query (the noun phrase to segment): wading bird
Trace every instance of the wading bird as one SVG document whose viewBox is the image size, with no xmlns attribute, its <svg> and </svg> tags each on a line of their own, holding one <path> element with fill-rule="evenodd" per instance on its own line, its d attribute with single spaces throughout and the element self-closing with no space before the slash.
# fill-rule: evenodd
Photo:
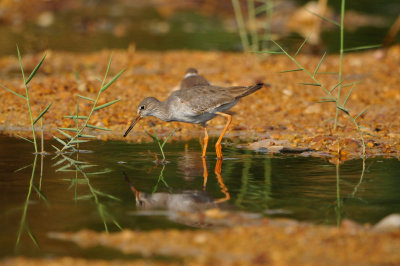
<svg viewBox="0 0 400 266">
<path fill-rule="evenodd" d="M 205 84 L 196 85 L 191 87 L 185 87 L 179 90 L 172 92 L 165 101 L 160 101 L 153 97 L 146 97 L 140 103 L 137 110 L 137 115 L 123 136 L 126 137 L 133 127 L 142 117 L 153 116 L 165 121 L 176 121 L 197 124 L 201 124 L 204 128 L 204 143 L 202 157 L 205 157 L 208 141 L 208 135 L 206 127 L 207 122 L 219 115 L 227 118 L 227 122 L 222 132 L 215 145 L 218 159 L 222 159 L 221 143 L 222 139 L 228 128 L 232 120 L 232 116 L 224 112 L 237 104 L 240 99 L 255 92 L 263 87 L 264 83 L 258 83 L 251 86 L 244 86 L 222 87 Z"/>
</svg>

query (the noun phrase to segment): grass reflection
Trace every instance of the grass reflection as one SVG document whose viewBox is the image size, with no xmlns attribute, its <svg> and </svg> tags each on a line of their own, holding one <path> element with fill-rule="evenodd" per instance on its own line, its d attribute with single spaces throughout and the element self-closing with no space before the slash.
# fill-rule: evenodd
<svg viewBox="0 0 400 266">
<path fill-rule="evenodd" d="M 170 187 L 165 180 L 163 174 L 166 166 L 164 163 L 163 165 L 159 175 L 157 182 L 153 188 L 152 193 L 152 194 L 156 192 L 158 189 L 158 187 L 161 181 L 165 186 L 166 188 L 170 189 Z"/>
<path fill-rule="evenodd" d="M 246 160 L 244 163 L 242 170 L 241 181 L 242 179 L 241 187 L 235 203 L 236 206 L 244 207 L 243 206 L 242 204 L 247 192 L 248 192 L 249 177 L 249 173 L 251 166 L 251 160 Z M 247 154 L 251 153 L 251 151 L 246 151 L 246 155 Z"/>
<path fill-rule="evenodd" d="M 356 193 L 357 193 L 359 188 L 363 181 L 365 173 L 366 167 L 366 159 L 364 156 L 362 159 L 362 168 L 361 175 L 359 181 L 356 186 L 355 186 L 353 191 L 351 195 L 353 197 L 355 197 Z"/>
<path fill-rule="evenodd" d="M 342 216 L 342 201 L 340 195 L 340 159 L 336 160 L 336 204 L 335 208 L 336 216 L 336 224 L 339 228 L 341 222 Z"/>
<path fill-rule="evenodd" d="M 17 235 L 16 244 L 16 249 L 19 246 L 23 232 L 25 231 L 29 236 L 35 245 L 35 246 L 39 247 L 38 241 L 34 234 L 31 230 L 27 221 L 27 217 L 28 207 L 30 200 L 32 189 L 35 190 L 39 198 L 45 202 L 47 206 L 49 206 L 49 202 L 47 198 L 43 193 L 41 189 L 42 189 L 43 172 L 44 161 L 44 157 L 47 153 L 44 151 L 43 120 L 43 116 L 45 112 L 43 112 L 39 117 L 41 132 L 41 152 L 37 152 L 37 147 L 35 147 L 36 152 L 34 154 L 34 159 L 33 163 L 18 169 L 14 172 L 18 172 L 29 167 L 32 167 L 31 178 L 30 176 L 29 186 L 24 205 L 19 228 Z M 39 184 L 37 187 L 34 183 L 34 180 L 37 163 L 37 159 L 40 154 L 40 167 Z"/>
<path fill-rule="evenodd" d="M 341 197 L 340 186 L 341 177 L 340 176 L 340 165 L 341 161 L 338 159 L 336 159 L 336 190 L 336 204 L 335 208 L 336 216 L 336 223 L 338 227 L 340 226 L 342 218 L 344 201 Z M 366 159 L 363 155 L 362 160 L 362 167 L 360 177 L 358 183 L 355 185 L 353 190 L 349 197 L 350 198 L 356 198 L 356 193 L 358 192 L 359 188 L 362 183 L 364 179 L 366 168 Z"/>
<path fill-rule="evenodd" d="M 270 159 L 269 157 L 264 160 L 264 177 L 265 187 L 263 191 L 264 193 L 264 201 L 267 202 L 272 199 L 271 194 L 272 193 L 271 188 L 272 182 L 272 178 L 271 173 L 272 175 L 271 157 Z"/>
<path fill-rule="evenodd" d="M 111 221 L 118 229 L 122 230 L 122 228 L 115 218 L 108 211 L 105 205 L 102 203 L 101 198 L 106 198 L 117 201 L 120 201 L 120 199 L 110 194 L 101 191 L 93 187 L 91 183 L 90 176 L 100 175 L 110 173 L 112 170 L 106 169 L 102 171 L 94 172 L 95 171 L 86 172 L 88 168 L 91 168 L 96 166 L 79 160 L 79 155 L 77 154 L 75 159 L 70 158 L 66 153 L 61 154 L 59 153 L 55 158 L 62 156 L 53 166 L 61 166 L 55 171 L 66 172 L 74 172 L 75 177 L 67 180 L 72 182 L 69 188 L 74 187 L 74 199 L 75 201 L 92 199 L 96 206 L 99 216 L 103 223 L 105 232 L 109 232 L 108 222 Z M 90 193 L 83 195 L 78 196 L 78 184 L 83 184 L 88 187 Z"/>
<path fill-rule="evenodd" d="M 32 166 L 32 170 L 31 177 L 29 182 L 29 186 L 24 205 L 19 228 L 17 235 L 16 244 L 16 249 L 19 246 L 21 239 L 23 233 L 26 232 L 37 247 L 39 247 L 39 243 L 38 243 L 37 239 L 31 230 L 27 221 L 27 216 L 28 208 L 31 196 L 32 190 L 34 186 L 34 180 L 35 172 L 37 164 L 37 159 L 38 155 L 36 154 L 34 158 L 34 163 L 28 166 Z"/>
</svg>

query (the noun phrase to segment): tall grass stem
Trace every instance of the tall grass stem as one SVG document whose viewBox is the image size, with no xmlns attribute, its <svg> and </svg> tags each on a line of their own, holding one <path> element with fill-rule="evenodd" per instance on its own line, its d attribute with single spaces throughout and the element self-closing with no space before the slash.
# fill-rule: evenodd
<svg viewBox="0 0 400 266">
<path fill-rule="evenodd" d="M 23 70 L 22 60 L 20 52 L 18 45 L 16 46 L 17 50 L 20 67 L 24 85 L 25 89 L 25 95 L 27 103 L 29 113 L 31 122 L 32 134 L 35 152 L 36 153 L 38 152 L 36 138 L 34 123 L 34 121 L 31 108 L 29 94 L 27 84 L 25 79 L 24 68 Z"/>
<path fill-rule="evenodd" d="M 258 47 L 259 42 L 258 37 L 256 23 L 256 18 L 255 9 L 254 0 L 248 0 L 248 13 L 249 25 L 251 36 L 251 41 L 252 51 L 258 51 L 259 45 Z"/>
<path fill-rule="evenodd" d="M 343 59 L 344 49 L 344 26 L 345 6 L 345 0 L 341 0 L 341 13 L 340 32 L 340 50 L 339 69 L 339 74 L 338 72 L 339 79 L 340 85 L 339 83 L 338 89 L 337 104 L 341 105 L 340 104 L 340 99 L 342 86 L 341 82 L 342 82 Z M 337 127 L 338 119 L 339 109 L 336 109 L 334 124 L 334 129 L 335 131 Z"/>
<path fill-rule="evenodd" d="M 246 28 L 239 0 L 232 0 L 232 3 L 234 10 L 236 21 L 238 25 L 239 33 L 241 41 L 244 51 L 249 51 L 249 40 L 248 40 Z"/>
</svg>

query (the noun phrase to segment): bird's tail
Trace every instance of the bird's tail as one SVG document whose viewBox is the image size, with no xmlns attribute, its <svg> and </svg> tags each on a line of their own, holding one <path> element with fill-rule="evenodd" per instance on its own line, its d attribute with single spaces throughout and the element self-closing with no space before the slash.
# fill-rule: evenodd
<svg viewBox="0 0 400 266">
<path fill-rule="evenodd" d="M 236 98 L 241 98 L 251 94 L 260 89 L 264 86 L 269 87 L 271 86 L 268 84 L 261 83 L 257 83 L 257 84 L 250 86 L 248 86 L 246 90 Z"/>
</svg>

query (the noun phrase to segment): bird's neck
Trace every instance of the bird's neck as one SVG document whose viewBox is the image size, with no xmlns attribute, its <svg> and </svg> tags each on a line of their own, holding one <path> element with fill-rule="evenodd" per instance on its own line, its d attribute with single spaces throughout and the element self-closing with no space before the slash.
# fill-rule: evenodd
<svg viewBox="0 0 400 266">
<path fill-rule="evenodd" d="M 160 101 L 156 108 L 152 113 L 152 115 L 164 121 L 168 121 L 169 119 L 169 110 L 168 106 L 167 101 Z"/>
</svg>

